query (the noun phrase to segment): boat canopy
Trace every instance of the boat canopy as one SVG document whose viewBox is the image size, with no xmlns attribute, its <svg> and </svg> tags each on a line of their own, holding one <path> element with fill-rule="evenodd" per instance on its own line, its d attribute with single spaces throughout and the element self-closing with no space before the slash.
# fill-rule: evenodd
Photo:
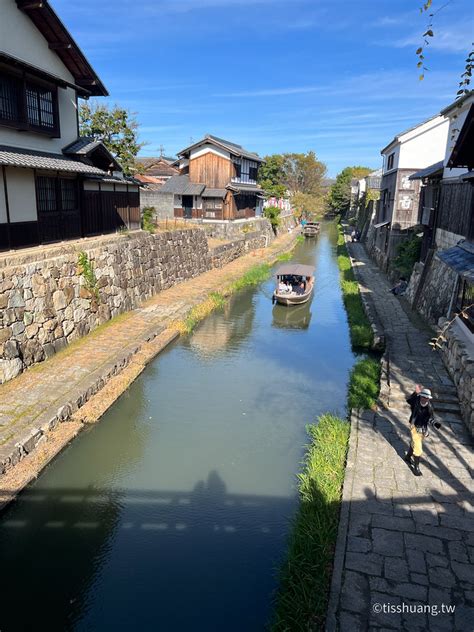
<svg viewBox="0 0 474 632">
<path fill-rule="evenodd" d="M 314 276 L 315 268 L 311 266 L 302 264 L 284 264 L 279 267 L 276 272 L 276 276 L 283 276 L 290 275 L 310 277 Z"/>
</svg>

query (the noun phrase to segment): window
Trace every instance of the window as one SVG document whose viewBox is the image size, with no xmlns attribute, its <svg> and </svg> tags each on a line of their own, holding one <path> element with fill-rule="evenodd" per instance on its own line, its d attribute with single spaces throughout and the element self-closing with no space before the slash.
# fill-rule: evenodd
<svg viewBox="0 0 474 632">
<path fill-rule="evenodd" d="M 208 198 L 204 200 L 204 203 L 205 209 L 216 210 L 222 210 L 223 200 L 220 198 Z"/>
<path fill-rule="evenodd" d="M 59 137 L 59 120 L 57 110 L 57 92 L 56 87 L 31 81 L 25 81 L 22 77 L 0 72 L 0 124 L 24 130 L 30 130 L 48 134 L 53 137 Z"/>
<path fill-rule="evenodd" d="M 77 193 L 76 180 L 72 179 L 48 177 L 38 176 L 36 183 L 38 212 L 47 213 L 65 211 L 72 211 L 77 209 Z"/>
<path fill-rule="evenodd" d="M 234 161 L 235 174 L 235 178 L 238 179 L 242 178 L 241 177 L 241 163 L 236 161 Z"/>
<path fill-rule="evenodd" d="M 249 169 L 249 179 L 254 182 L 258 181 L 257 180 L 258 168 L 256 167 L 251 166 Z"/>
<path fill-rule="evenodd" d="M 19 113 L 19 89 L 18 82 L 10 77 L 0 75 L 0 121 L 14 121 L 18 119 Z"/>
<path fill-rule="evenodd" d="M 256 183 L 257 180 L 258 168 L 257 164 L 255 162 L 244 159 L 238 159 L 234 161 L 235 173 L 234 179 L 245 183 L 252 182 Z"/>
<path fill-rule="evenodd" d="M 393 169 L 394 165 L 394 153 L 393 153 L 389 155 L 387 161 L 387 171 Z"/>
</svg>

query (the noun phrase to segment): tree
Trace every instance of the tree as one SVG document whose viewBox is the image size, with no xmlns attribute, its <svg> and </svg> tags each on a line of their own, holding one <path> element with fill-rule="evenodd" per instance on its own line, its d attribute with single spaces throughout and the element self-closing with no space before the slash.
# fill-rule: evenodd
<svg viewBox="0 0 474 632">
<path fill-rule="evenodd" d="M 280 154 L 274 154 L 265 157 L 263 162 L 259 169 L 258 176 L 258 181 L 268 197 L 275 197 L 277 198 L 284 197 L 286 193 L 286 188 L 283 182 L 283 172 L 284 156 Z"/>
<path fill-rule="evenodd" d="M 291 195 L 302 193 L 314 195 L 321 195 L 322 182 L 327 170 L 325 164 L 319 161 L 313 151 L 305 153 L 290 153 L 284 154 L 283 175 L 283 182 Z"/>
<path fill-rule="evenodd" d="M 138 153 L 145 143 L 138 142 L 138 123 L 133 114 L 127 110 L 116 105 L 112 108 L 102 104 L 83 102 L 79 106 L 80 134 L 102 141 L 107 148 L 122 166 L 125 174 L 130 175 L 139 170 L 135 160 Z"/>
<path fill-rule="evenodd" d="M 355 178 L 360 179 L 371 173 L 371 169 L 367 167 L 357 166 L 352 167 L 347 167 L 340 172 L 336 177 L 336 181 L 331 187 L 328 196 L 328 204 L 331 210 L 345 214 L 349 210 L 351 202 L 351 180 Z"/>
</svg>

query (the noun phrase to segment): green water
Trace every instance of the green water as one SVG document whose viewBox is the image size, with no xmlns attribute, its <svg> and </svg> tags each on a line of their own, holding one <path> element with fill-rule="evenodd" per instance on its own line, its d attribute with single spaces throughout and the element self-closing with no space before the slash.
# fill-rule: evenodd
<svg viewBox="0 0 474 632">
<path fill-rule="evenodd" d="M 296 478 L 306 442 L 305 425 L 327 410 L 344 414 L 348 376 L 354 361 L 339 285 L 335 253 L 336 233 L 333 224 L 326 224 L 319 238 L 298 245 L 292 260 L 316 265 L 316 289 L 311 303 L 295 308 L 272 306 L 273 280 L 234 296 L 223 312 L 214 314 L 201 324 L 193 335 L 170 346 L 144 372 L 95 427 L 85 430 L 0 517 L 1 604 L 0 630 L 78 630 L 243 631 L 263 630 L 271 614 L 272 597 L 277 586 L 277 571 L 284 553 L 290 522 L 297 507 Z"/>
</svg>

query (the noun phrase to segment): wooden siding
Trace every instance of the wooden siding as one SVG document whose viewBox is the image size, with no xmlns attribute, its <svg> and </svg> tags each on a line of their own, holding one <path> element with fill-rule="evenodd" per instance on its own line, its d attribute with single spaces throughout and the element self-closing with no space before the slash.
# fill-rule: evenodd
<svg viewBox="0 0 474 632">
<path fill-rule="evenodd" d="M 211 152 L 209 152 L 201 156 L 191 159 L 189 165 L 189 174 L 191 182 L 204 184 L 210 188 L 224 188 L 230 181 L 234 174 L 234 168 L 231 161 L 215 154 Z"/>
<path fill-rule="evenodd" d="M 450 232 L 470 238 L 474 237 L 472 234 L 474 194 L 474 186 L 466 182 L 464 183 L 442 184 L 440 196 L 437 227 Z"/>
</svg>

